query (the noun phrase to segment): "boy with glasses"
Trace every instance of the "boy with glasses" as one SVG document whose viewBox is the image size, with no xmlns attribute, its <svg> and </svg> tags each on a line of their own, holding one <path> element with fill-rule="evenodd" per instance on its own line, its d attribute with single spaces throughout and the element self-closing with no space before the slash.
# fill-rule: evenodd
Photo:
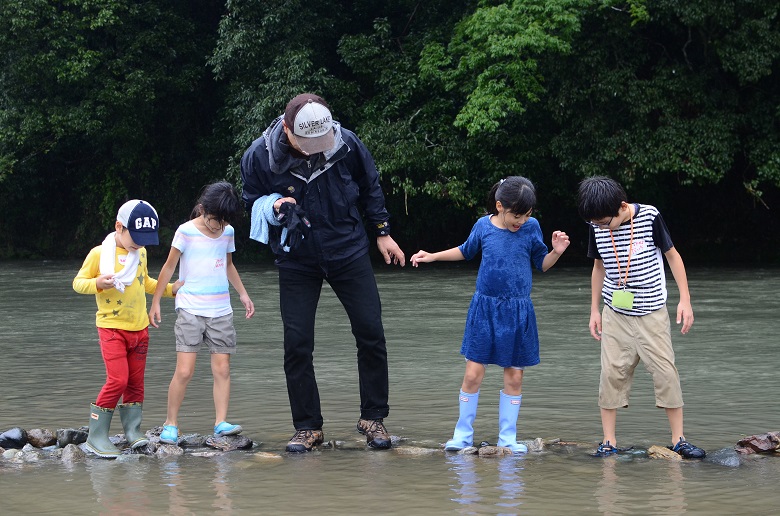
<svg viewBox="0 0 780 516">
<path fill-rule="evenodd" d="M 624 189 L 615 181 L 607 177 L 595 176 L 581 181 L 578 193 L 578 210 L 581 217 L 590 225 L 588 255 L 594 262 L 591 280 L 591 312 L 589 324 L 591 335 L 601 343 L 601 374 L 599 392 L 603 437 L 595 456 L 606 456 L 618 453 L 616 434 L 617 407 L 627 407 L 635 368 L 641 359 L 653 377 L 656 405 L 666 411 L 672 434 L 672 450 L 687 458 L 703 458 L 706 452 L 686 440 L 683 431 L 683 402 L 679 376 L 674 360 L 668 311 L 666 305 L 667 295 L 663 256 L 667 260 L 679 291 L 680 300 L 677 308 L 676 323 L 682 323 L 681 334 L 687 334 L 694 320 L 684 263 L 673 244 L 667 228 L 658 210 L 653 206 L 628 202 Z M 600 312 L 601 299 L 606 304 Z"/>
</svg>

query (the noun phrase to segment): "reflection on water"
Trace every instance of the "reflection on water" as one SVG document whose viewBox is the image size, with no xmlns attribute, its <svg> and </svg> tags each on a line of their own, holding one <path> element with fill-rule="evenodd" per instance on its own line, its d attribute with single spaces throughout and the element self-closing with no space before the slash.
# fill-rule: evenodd
<svg viewBox="0 0 780 516">
<path fill-rule="evenodd" d="M 642 489 L 638 492 L 634 470 L 640 465 L 613 456 L 605 458 L 601 461 L 602 474 L 597 488 L 593 493 L 599 512 L 606 516 L 638 513 L 675 515 L 684 514 L 688 510 L 685 494 L 685 481 L 682 470 L 687 465 L 677 461 L 660 461 L 655 475 L 644 478 Z"/>
<path fill-rule="evenodd" d="M 456 493 L 456 497 L 452 499 L 453 501 L 466 506 L 465 510 L 460 512 L 467 514 L 473 511 L 468 509 L 468 506 L 473 506 L 481 501 L 479 485 L 481 479 L 476 472 L 475 462 L 481 459 L 472 455 L 450 454 L 445 458 L 450 466 L 449 471 L 454 474 L 452 490 Z"/>
<path fill-rule="evenodd" d="M 560 268 L 535 277 L 534 301 L 540 329 L 542 364 L 526 370 L 518 438 L 560 438 L 586 446 L 561 446 L 519 457 L 485 458 L 441 453 L 414 455 L 368 450 L 354 427 L 359 411 L 355 350 L 346 316 L 329 288 L 324 290 L 317 322 L 315 359 L 322 398 L 325 438 L 344 445 L 301 456 L 287 456 L 282 449 L 293 432 L 284 381 L 276 276 L 274 268 L 242 266 L 242 277 L 258 311 L 252 320 L 235 319 L 240 348 L 232 364 L 231 418 L 271 457 L 251 452 L 232 452 L 216 456 L 132 457 L 125 461 L 89 460 L 71 465 L 49 461 L 22 465 L 0 460 L 0 512 L 75 514 L 230 514 L 235 513 L 312 514 L 376 513 L 392 514 L 771 514 L 780 503 L 775 483 L 780 476 L 780 457 L 736 457 L 730 449 L 741 436 L 780 429 L 777 390 L 776 367 L 780 272 L 763 270 L 689 270 L 696 322 L 690 334 L 673 336 L 685 399 L 686 435 L 710 454 L 704 462 L 672 462 L 649 459 L 641 452 L 653 444 L 668 445 L 668 424 L 663 411 L 655 408 L 651 379 L 642 369 L 636 375 L 630 409 L 619 412 L 620 445 L 634 445 L 638 453 L 598 459 L 589 456 L 601 436 L 597 398 L 600 347 L 588 334 L 589 270 Z M 77 427 L 86 424 L 90 405 L 102 385 L 104 373 L 94 326 L 94 298 L 73 293 L 69 284 L 80 263 L 4 263 L 0 283 L 0 429 Z M 403 438 L 402 447 L 432 448 L 449 438 L 458 415 L 457 394 L 463 376 L 463 361 L 458 352 L 476 270 L 447 266 L 427 269 L 378 269 L 390 363 L 391 411 L 386 423 L 390 432 Z M 165 419 L 167 386 L 175 365 L 172 302 L 164 300 L 165 325 L 151 332 L 143 428 L 160 425 Z M 179 418 L 183 433 L 207 433 L 212 426 L 213 409 L 208 361 L 200 360 Z M 501 371 L 489 368 L 483 384 L 485 395 L 475 422 L 475 441 L 495 442 Z M 669 294 L 674 307 L 676 292 L 672 281 Z M 111 433 L 122 431 L 116 420 Z"/>
</svg>

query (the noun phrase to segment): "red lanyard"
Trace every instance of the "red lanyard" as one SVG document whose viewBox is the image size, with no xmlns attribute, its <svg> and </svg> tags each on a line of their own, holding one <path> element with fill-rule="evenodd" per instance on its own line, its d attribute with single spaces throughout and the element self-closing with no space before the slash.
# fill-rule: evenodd
<svg viewBox="0 0 780 516">
<path fill-rule="evenodd" d="M 625 276 L 623 282 L 624 290 L 627 286 L 628 277 L 631 258 L 633 241 L 633 215 L 631 212 L 629 206 L 630 220 L 630 239 L 628 251 L 628 258 L 626 267 Z M 616 261 L 618 270 L 618 287 L 620 287 L 620 281 L 621 269 L 620 262 L 616 245 L 613 234 L 612 229 L 610 229 L 610 236 L 612 240 L 613 249 L 615 254 Z"/>
</svg>

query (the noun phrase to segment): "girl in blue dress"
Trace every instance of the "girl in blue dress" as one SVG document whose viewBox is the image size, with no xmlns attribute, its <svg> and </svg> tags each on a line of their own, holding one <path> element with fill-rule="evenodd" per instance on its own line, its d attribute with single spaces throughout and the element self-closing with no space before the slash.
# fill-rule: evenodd
<svg viewBox="0 0 780 516">
<path fill-rule="evenodd" d="M 459 397 L 459 417 L 452 439 L 445 444 L 445 450 L 456 451 L 473 445 L 473 423 L 476 416 L 480 388 L 488 363 L 504 367 L 504 389 L 500 391 L 498 446 L 511 448 L 514 453 L 525 453 L 528 447 L 516 441 L 516 426 L 522 397 L 521 391 L 524 368 L 540 363 L 537 324 L 530 296 L 532 281 L 532 265 L 544 272 L 553 266 L 569 245 L 569 238 L 564 232 L 554 231 L 552 237 L 552 252 L 544 244 L 539 223 L 531 214 L 536 202 L 535 188 L 529 180 L 520 176 L 511 176 L 494 184 L 488 197 L 488 214 L 476 222 L 466 242 L 460 246 L 436 253 L 420 251 L 411 257 L 412 266 L 427 262 L 471 260 L 481 250 L 482 256 L 474 294 L 468 312 L 461 351 L 466 359 L 466 369 Z"/>
</svg>

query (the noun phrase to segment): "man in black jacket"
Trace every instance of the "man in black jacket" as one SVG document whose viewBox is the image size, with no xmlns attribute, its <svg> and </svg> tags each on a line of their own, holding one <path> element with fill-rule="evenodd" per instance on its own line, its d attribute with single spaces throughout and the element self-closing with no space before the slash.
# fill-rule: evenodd
<svg viewBox="0 0 780 516">
<path fill-rule="evenodd" d="M 284 365 L 295 433 L 285 448 L 290 452 L 306 452 L 324 441 L 319 394 L 313 367 L 314 331 L 315 316 L 323 280 L 328 281 L 347 312 L 356 341 L 361 404 L 357 430 L 366 436 L 368 445 L 374 448 L 390 448 L 391 440 L 382 420 L 388 415 L 388 365 L 379 294 L 369 256 L 369 239 L 363 223 L 363 215 L 374 230 L 378 247 L 386 263 L 405 264 L 405 255 L 390 235 L 389 219 L 373 158 L 355 134 L 334 121 L 327 103 L 317 95 L 305 93 L 292 98 L 285 110 L 246 151 L 241 162 L 244 201 L 252 212 L 252 227 L 263 225 L 278 265 L 281 315 L 284 327 Z M 279 222 L 293 213 L 302 224 L 291 246 L 288 232 L 295 230 Z M 295 211 L 291 209 L 283 203 L 298 205 Z"/>
</svg>

